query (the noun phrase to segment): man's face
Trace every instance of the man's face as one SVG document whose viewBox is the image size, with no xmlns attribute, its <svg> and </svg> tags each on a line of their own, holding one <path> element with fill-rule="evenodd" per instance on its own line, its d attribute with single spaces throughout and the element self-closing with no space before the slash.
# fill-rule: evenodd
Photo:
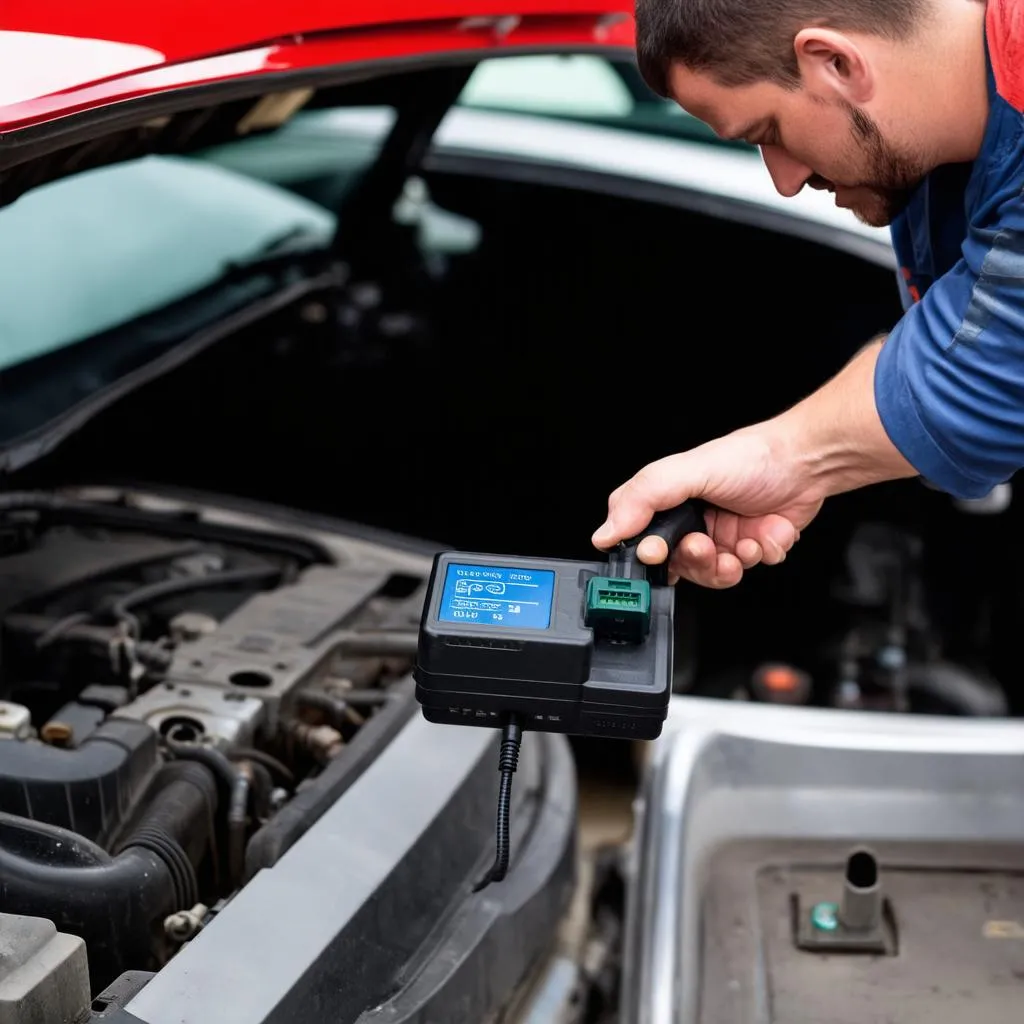
<svg viewBox="0 0 1024 1024">
<path fill-rule="evenodd" d="M 836 205 L 850 210 L 864 223 L 878 228 L 889 224 L 906 205 L 913 190 L 929 170 L 920 155 L 901 149 L 886 139 L 876 123 L 862 111 L 835 97 L 816 95 L 803 86 L 790 90 L 770 81 L 736 87 L 723 86 L 706 73 L 693 72 L 677 64 L 670 76 L 671 95 L 684 110 L 708 124 L 723 138 L 739 138 L 758 146 L 777 190 L 786 197 L 796 196 L 804 186 L 834 192 Z"/>
</svg>

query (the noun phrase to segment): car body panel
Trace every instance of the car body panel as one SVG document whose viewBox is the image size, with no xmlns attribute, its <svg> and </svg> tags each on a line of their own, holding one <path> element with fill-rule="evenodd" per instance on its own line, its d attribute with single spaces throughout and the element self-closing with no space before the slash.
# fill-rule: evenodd
<svg viewBox="0 0 1024 1024">
<path fill-rule="evenodd" d="M 544 180 L 551 180 L 550 168 L 559 167 L 575 172 L 594 172 L 620 180 L 661 186 L 678 194 L 694 197 L 694 205 L 706 208 L 718 198 L 729 205 L 715 208 L 717 214 L 807 236 L 828 245 L 841 248 L 895 270 L 889 229 L 869 227 L 835 204 L 830 194 L 805 188 L 795 197 L 782 197 L 774 187 L 757 150 L 743 151 L 677 139 L 638 135 L 626 131 L 513 114 L 502 114 L 457 108 L 450 111 L 434 139 L 434 153 L 461 152 L 513 160 L 525 166 L 540 165 L 548 169 Z M 353 110 L 333 112 L 338 123 L 370 125 L 377 113 Z"/>
<path fill-rule="evenodd" d="M 331 4 L 317 0 L 292 8 L 274 4 L 200 4 L 191 0 L 177 5 L 174 17 L 154 16 L 145 5 L 110 3 L 81 7 L 67 3 L 39 7 L 22 1 L 5 6 L 0 33 L 0 59 L 8 70 L 0 87 L 0 131 L 10 131 L 126 100 L 243 77 L 469 50 L 507 50 L 597 46 L 630 47 L 634 38 L 629 6 L 618 0 L 519 0 L 514 15 L 477 0 L 393 0 L 377 4 Z"/>
<path fill-rule="evenodd" d="M 701 938 L 702 910 L 707 904 L 709 865 L 739 844 L 760 841 L 837 842 L 851 849 L 868 839 L 883 859 L 893 846 L 919 844 L 951 858 L 959 870 L 984 870 L 978 851 L 1001 847 L 1011 852 L 1024 838 L 1019 764 L 1024 750 L 1024 727 L 1017 721 L 779 706 L 675 696 L 662 736 L 653 747 L 638 807 L 638 841 L 632 856 L 622 1024 L 694 1024 L 699 1020 L 760 1021 L 772 977 L 763 948 L 749 959 L 749 973 L 738 972 L 729 985 L 702 997 L 718 1009 L 701 1011 L 701 975 L 708 952 Z M 753 914 L 745 931 L 755 935 L 770 928 Z"/>
</svg>

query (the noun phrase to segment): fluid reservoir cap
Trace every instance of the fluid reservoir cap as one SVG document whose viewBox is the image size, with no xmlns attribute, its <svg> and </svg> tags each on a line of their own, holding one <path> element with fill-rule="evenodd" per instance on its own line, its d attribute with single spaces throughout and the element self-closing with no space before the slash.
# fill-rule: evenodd
<svg viewBox="0 0 1024 1024">
<path fill-rule="evenodd" d="M 809 674 L 794 666 L 783 663 L 764 663 L 753 672 L 751 679 L 751 689 L 755 700 L 767 703 L 790 705 L 803 705 L 809 701 L 812 693 L 812 681 Z"/>
<path fill-rule="evenodd" d="M 0 740 L 7 739 L 25 739 L 31 734 L 31 714 L 29 709 L 23 705 L 0 701 Z"/>
</svg>

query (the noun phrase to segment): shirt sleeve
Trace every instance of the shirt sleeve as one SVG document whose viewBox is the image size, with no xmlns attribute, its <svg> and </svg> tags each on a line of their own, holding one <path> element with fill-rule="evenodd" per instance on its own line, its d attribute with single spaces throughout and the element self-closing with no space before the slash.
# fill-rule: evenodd
<svg viewBox="0 0 1024 1024">
<path fill-rule="evenodd" d="M 981 498 L 1024 466 L 1024 201 L 1018 193 L 1002 205 L 993 225 L 970 229 L 957 264 L 934 283 L 893 329 L 879 354 L 874 381 L 875 402 L 883 425 L 893 444 L 927 481 L 958 498 Z"/>
</svg>

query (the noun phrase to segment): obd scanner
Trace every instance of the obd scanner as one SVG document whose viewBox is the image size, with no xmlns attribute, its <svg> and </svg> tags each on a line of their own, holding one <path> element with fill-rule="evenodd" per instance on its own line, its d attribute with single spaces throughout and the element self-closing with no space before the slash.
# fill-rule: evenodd
<svg viewBox="0 0 1024 1024">
<path fill-rule="evenodd" d="M 426 720 L 437 724 L 491 727 L 503 729 L 499 761 L 498 849 L 494 865 L 476 889 L 503 878 L 508 868 L 508 823 L 512 774 L 516 770 L 523 729 L 581 736 L 652 740 L 660 736 L 672 691 L 674 619 L 674 590 L 668 585 L 667 565 L 648 566 L 637 559 L 639 541 L 653 535 L 665 539 L 670 552 L 687 533 L 706 532 L 702 504 L 694 500 L 655 516 L 643 534 L 615 546 L 605 563 L 445 551 L 435 556 L 422 615 L 415 668 L 416 694 Z"/>
</svg>

